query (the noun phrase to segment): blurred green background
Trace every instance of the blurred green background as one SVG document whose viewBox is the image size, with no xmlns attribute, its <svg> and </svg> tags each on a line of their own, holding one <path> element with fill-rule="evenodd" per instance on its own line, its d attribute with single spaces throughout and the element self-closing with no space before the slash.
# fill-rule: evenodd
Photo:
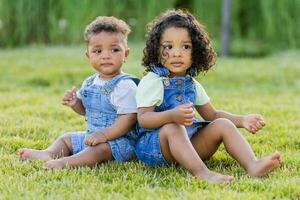
<svg viewBox="0 0 300 200">
<path fill-rule="evenodd" d="M 186 8 L 191 12 L 206 26 L 215 47 L 219 52 L 220 48 L 221 20 L 222 0 L 121 0 L 29 0 L 0 0 L 0 48 L 15 47 L 40 44 L 57 45 L 83 44 L 83 32 L 86 25 L 97 16 L 101 15 L 116 16 L 126 21 L 132 28 L 131 41 L 144 41 L 146 28 L 144 26 L 156 16 L 168 8 Z M 263 56 L 274 51 L 280 51 L 284 49 L 296 48 L 300 47 L 300 0 L 232 0 L 231 11 L 231 17 L 230 54 L 234 56 Z"/>
<path fill-rule="evenodd" d="M 74 85 L 79 88 L 85 78 L 95 72 L 84 54 L 86 47 L 83 40 L 84 27 L 98 15 L 112 15 L 123 19 L 131 25 L 133 31 L 129 39 L 130 55 L 128 61 L 123 65 L 124 72 L 141 77 L 145 68 L 141 66 L 142 50 L 145 44 L 145 25 L 160 13 L 169 8 L 188 8 L 206 26 L 218 54 L 221 50 L 222 8 L 224 0 L 4 0 L 0 1 L 0 199 L 57 199 L 178 199 L 269 199 L 300 199 L 300 136 L 300 64 L 300 0 L 232 0 L 231 8 L 230 55 L 240 57 L 220 58 L 215 66 L 208 73 L 199 75 L 197 79 L 205 88 L 215 107 L 239 114 L 254 113 L 262 113 L 268 125 L 258 134 L 252 135 L 241 129 L 242 134 L 247 138 L 256 155 L 261 157 L 277 150 L 282 153 L 283 165 L 266 178 L 260 179 L 251 178 L 227 153 L 223 145 L 210 161 L 205 162 L 210 169 L 221 173 L 235 176 L 235 181 L 226 186 L 211 184 L 197 180 L 188 174 L 186 170 L 174 167 L 168 168 L 150 168 L 139 162 L 129 162 L 121 165 L 113 162 L 103 165 L 91 170 L 85 167 L 54 172 L 42 169 L 43 161 L 21 162 L 16 152 L 20 148 L 25 147 L 39 149 L 44 149 L 64 132 L 85 129 L 84 117 L 78 115 L 68 108 L 60 104 L 64 91 Z"/>
</svg>

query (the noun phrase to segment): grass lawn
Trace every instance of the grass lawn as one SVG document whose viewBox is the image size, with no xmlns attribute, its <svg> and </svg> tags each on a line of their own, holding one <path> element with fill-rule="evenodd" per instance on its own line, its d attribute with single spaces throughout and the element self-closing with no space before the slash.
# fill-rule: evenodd
<svg viewBox="0 0 300 200">
<path fill-rule="evenodd" d="M 16 153 L 20 147 L 25 147 L 41 149 L 45 148 L 64 132 L 85 129 L 85 123 L 84 118 L 76 114 L 70 109 L 61 105 L 61 98 L 65 90 L 74 85 L 79 88 L 84 78 L 93 73 L 93 71 L 84 55 L 85 46 L 74 46 L 72 47 L 34 47 L 11 50 L 0 50 L 0 199 L 300 199 L 300 63 L 300 51 L 296 50 L 274 54 L 266 58 L 241 58 L 219 59 L 216 67 L 205 75 L 199 75 L 198 80 L 202 83 L 216 108 L 240 114 L 255 113 L 262 113 L 268 125 L 262 131 L 255 135 L 250 134 L 241 129 L 242 134 L 246 137 L 258 157 L 263 156 L 278 150 L 282 153 L 283 166 L 265 178 L 258 179 L 249 177 L 243 169 L 228 155 L 223 147 L 206 163 L 210 169 L 226 174 L 235 176 L 235 181 L 226 186 L 209 184 L 195 179 L 183 169 L 173 167 L 154 169 L 136 161 L 121 164 L 111 163 L 103 164 L 93 169 L 85 167 L 77 169 L 67 169 L 60 171 L 46 171 L 42 169 L 43 162 L 21 162 Z M 144 69 L 140 66 L 142 48 L 142 44 L 133 44 L 129 61 L 124 66 L 124 71 L 141 77 Z"/>
</svg>

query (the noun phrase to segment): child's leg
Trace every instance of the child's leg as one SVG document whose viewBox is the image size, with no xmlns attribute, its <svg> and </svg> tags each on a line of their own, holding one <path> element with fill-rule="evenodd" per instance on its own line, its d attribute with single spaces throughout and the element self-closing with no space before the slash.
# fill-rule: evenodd
<svg viewBox="0 0 300 200">
<path fill-rule="evenodd" d="M 58 138 L 51 146 L 44 150 L 40 150 L 24 148 L 19 149 L 18 153 L 19 153 L 20 158 L 24 160 L 49 160 L 54 158 L 58 158 L 66 156 L 69 156 L 72 152 L 71 134 L 67 133 Z"/>
<path fill-rule="evenodd" d="M 101 162 L 113 160 L 111 149 L 109 144 L 105 143 L 102 143 L 95 146 L 85 148 L 84 150 L 77 154 L 68 157 L 64 157 L 59 159 L 55 159 L 47 161 L 44 165 L 44 168 L 49 169 L 61 169 L 67 167 L 74 167 L 87 166 L 92 167 Z"/>
<path fill-rule="evenodd" d="M 227 183 L 231 181 L 234 177 L 218 174 L 220 173 L 213 172 L 208 169 L 202 161 L 192 145 L 187 135 L 185 127 L 177 124 L 168 124 L 163 126 L 160 130 L 160 143 L 162 152 L 166 160 L 170 163 L 174 163 L 178 162 L 182 166 L 187 169 L 190 173 L 199 178 L 203 180 L 207 180 L 211 182 L 223 183 Z"/>
<path fill-rule="evenodd" d="M 203 129 L 200 129 L 199 133 L 194 135 L 191 140 L 192 144 L 199 155 L 203 160 L 209 159 L 216 151 L 221 143 L 222 141 L 226 149 L 229 154 L 240 163 L 245 170 L 252 176 L 261 176 L 265 175 L 272 170 L 276 168 L 280 165 L 280 153 L 276 152 L 264 158 L 257 160 L 251 148 L 243 136 L 239 132 L 238 130 L 232 122 L 226 119 L 217 119 Z"/>
</svg>

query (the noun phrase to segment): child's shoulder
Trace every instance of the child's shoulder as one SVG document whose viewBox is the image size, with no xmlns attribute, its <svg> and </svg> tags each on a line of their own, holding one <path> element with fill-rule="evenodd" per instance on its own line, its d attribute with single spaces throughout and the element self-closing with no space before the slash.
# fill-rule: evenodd
<svg viewBox="0 0 300 200">
<path fill-rule="evenodd" d="M 129 89 L 136 89 L 138 84 L 139 84 L 140 80 L 140 79 L 134 76 L 129 74 L 124 73 L 122 74 L 117 77 L 116 78 L 115 87 L 118 89 L 126 90 Z"/>
<path fill-rule="evenodd" d="M 133 87 L 133 86 L 137 87 L 137 85 L 135 81 L 136 80 L 134 80 L 131 78 L 125 78 L 127 79 L 123 79 L 119 81 L 116 85 L 120 87 L 121 86 L 125 88 L 128 87 Z"/>
<path fill-rule="evenodd" d="M 139 78 L 133 75 L 129 74 L 124 74 L 124 77 L 122 81 L 124 80 L 125 82 L 129 82 L 133 83 L 137 86 L 139 84 L 140 80 Z"/>
<path fill-rule="evenodd" d="M 157 89 L 157 88 L 162 89 L 163 87 L 163 77 L 160 76 L 152 72 L 148 72 L 141 80 L 138 86 L 139 91 L 140 90 L 153 91 Z"/>
<path fill-rule="evenodd" d="M 113 95 L 122 96 L 122 97 L 135 96 L 136 91 L 137 89 L 137 85 L 134 80 L 130 79 L 132 78 L 127 78 L 125 79 L 121 79 L 114 87 L 113 91 L 114 91 Z"/>
<path fill-rule="evenodd" d="M 92 85 L 94 81 L 97 76 L 97 72 L 96 74 L 91 75 L 86 78 L 85 79 L 82 84 L 83 87 L 84 85 L 84 87 Z"/>
<path fill-rule="evenodd" d="M 194 77 L 192 79 L 193 83 L 197 85 L 201 85 L 202 88 L 202 84 Z"/>
<path fill-rule="evenodd" d="M 158 80 L 162 80 L 162 77 L 155 73 L 151 72 L 147 72 L 147 74 L 146 75 L 142 77 L 141 81 L 149 81 Z"/>
</svg>

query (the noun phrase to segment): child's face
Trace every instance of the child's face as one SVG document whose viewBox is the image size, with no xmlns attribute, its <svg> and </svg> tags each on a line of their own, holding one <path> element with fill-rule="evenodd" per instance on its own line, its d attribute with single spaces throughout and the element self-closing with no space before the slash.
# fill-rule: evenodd
<svg viewBox="0 0 300 200">
<path fill-rule="evenodd" d="M 192 62 L 192 42 L 188 32 L 185 28 L 170 27 L 166 29 L 163 33 L 161 37 L 160 44 L 161 45 L 160 50 L 160 58 L 161 62 L 165 67 L 169 69 L 170 73 L 170 77 L 179 76 L 185 76 L 187 69 L 191 68 Z"/>
<path fill-rule="evenodd" d="M 89 41 L 88 48 L 86 54 L 89 59 L 91 64 L 95 70 L 99 73 L 101 78 L 105 80 L 111 79 L 117 75 L 121 73 L 121 66 L 128 56 L 130 50 L 125 46 L 124 41 L 121 34 L 102 31 L 102 32 L 92 36 Z"/>
</svg>

